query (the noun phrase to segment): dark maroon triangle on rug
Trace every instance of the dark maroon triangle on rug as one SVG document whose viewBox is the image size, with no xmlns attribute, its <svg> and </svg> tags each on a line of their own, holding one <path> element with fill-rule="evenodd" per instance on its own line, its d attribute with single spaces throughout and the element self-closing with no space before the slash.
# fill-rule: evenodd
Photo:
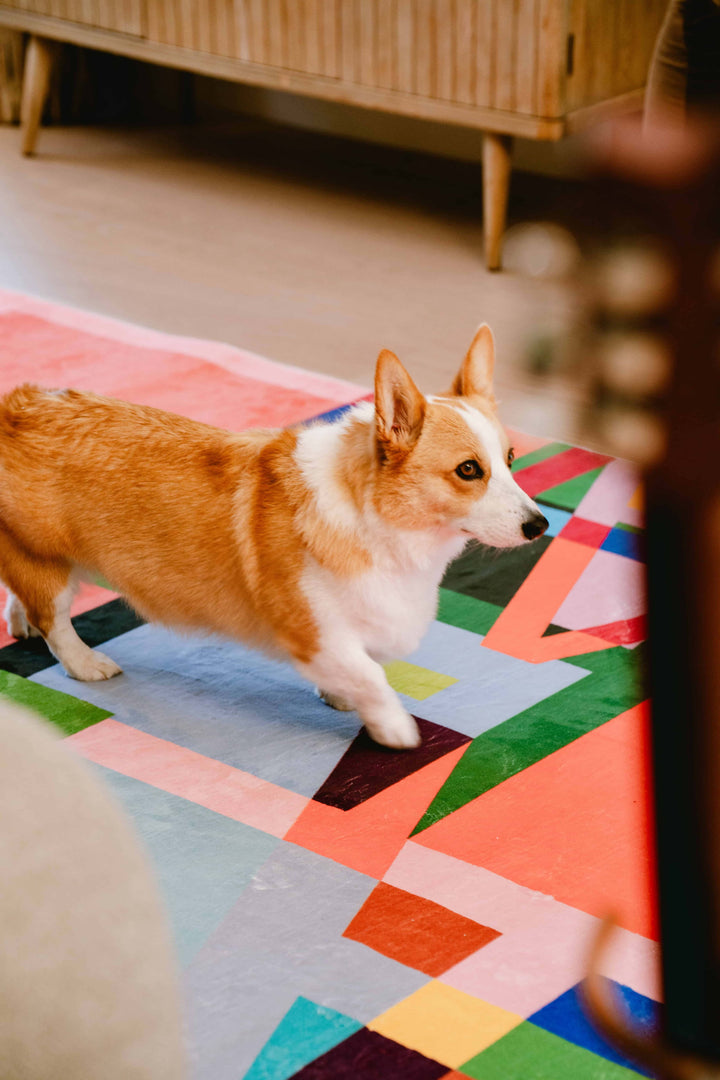
<svg viewBox="0 0 720 1080">
<path fill-rule="evenodd" d="M 313 796 L 314 800 L 341 810 L 350 810 L 450 752 L 472 741 L 471 737 L 415 716 L 423 739 L 421 746 L 413 750 L 393 750 L 382 747 L 371 740 L 365 729 L 361 731 L 323 784 Z"/>
</svg>

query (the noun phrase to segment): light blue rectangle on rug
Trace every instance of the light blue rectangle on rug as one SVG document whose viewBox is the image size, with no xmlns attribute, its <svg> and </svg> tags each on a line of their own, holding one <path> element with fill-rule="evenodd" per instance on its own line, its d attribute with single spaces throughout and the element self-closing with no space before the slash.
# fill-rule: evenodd
<svg viewBox="0 0 720 1080">
<path fill-rule="evenodd" d="M 241 769 L 300 794 L 311 796 L 322 784 L 361 728 L 356 713 L 340 713 L 325 706 L 289 664 L 276 661 L 238 644 L 216 638 L 182 637 L 157 626 L 144 625 L 107 643 L 104 648 L 123 668 L 126 674 L 103 683 L 81 683 L 67 678 L 58 664 L 36 674 L 31 679 L 105 708 L 119 719 L 135 727 Z M 409 712 L 474 738 L 586 676 L 582 668 L 556 660 L 535 664 L 482 647 L 482 635 L 434 620 L 417 650 L 406 659 L 413 664 L 457 678 L 458 682 L 421 701 L 401 694 Z"/>
<path fill-rule="evenodd" d="M 303 795 L 311 796 L 323 783 L 360 730 L 357 714 L 336 712 L 317 698 L 311 685 L 294 672 L 292 667 L 232 643 L 213 638 L 181 637 L 156 626 L 144 625 L 106 643 L 102 648 L 123 667 L 125 674 L 104 682 L 84 683 L 68 679 L 58 664 L 34 675 L 32 680 L 106 707 L 118 720 Z"/>
<path fill-rule="evenodd" d="M 447 624 L 435 621 L 431 625 L 419 648 L 407 658 L 409 662 L 455 678 L 457 682 L 421 701 L 401 695 L 408 710 L 426 719 L 474 737 L 507 720 L 585 677 L 587 673 L 579 667 L 555 660 L 535 664 L 484 648 L 481 635 Z"/>
<path fill-rule="evenodd" d="M 548 521 L 548 527 L 545 535 L 553 537 L 559 534 L 573 515 L 569 512 L 552 507 L 543 505 L 542 512 Z"/>
</svg>

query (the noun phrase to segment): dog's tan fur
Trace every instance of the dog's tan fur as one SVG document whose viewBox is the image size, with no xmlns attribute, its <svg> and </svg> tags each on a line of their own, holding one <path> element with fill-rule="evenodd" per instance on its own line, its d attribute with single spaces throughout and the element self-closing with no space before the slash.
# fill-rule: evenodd
<svg viewBox="0 0 720 1080">
<path fill-rule="evenodd" d="M 30 624 L 47 637 L 55 618 L 55 597 L 68 586 L 75 565 L 99 572 L 147 618 L 178 627 L 212 630 L 266 647 L 276 644 L 298 659 L 309 660 L 316 647 L 317 627 L 297 586 L 302 567 L 303 546 L 291 543 L 297 528 L 294 516 L 308 494 L 292 458 L 296 437 L 292 431 L 233 434 L 154 409 L 69 390 L 57 393 L 23 385 L 0 402 L 0 577 L 24 606 Z"/>
</svg>

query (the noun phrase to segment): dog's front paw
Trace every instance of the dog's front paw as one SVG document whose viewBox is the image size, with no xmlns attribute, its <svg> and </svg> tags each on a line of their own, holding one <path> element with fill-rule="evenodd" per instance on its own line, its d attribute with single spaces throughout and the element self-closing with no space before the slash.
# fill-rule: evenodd
<svg viewBox="0 0 720 1080">
<path fill-rule="evenodd" d="M 88 652 L 80 658 L 74 658 L 71 664 L 64 662 L 64 666 L 69 676 L 80 681 L 100 681 L 109 679 L 122 673 L 122 669 L 110 658 L 101 652 L 89 649 Z"/>
<path fill-rule="evenodd" d="M 413 717 L 403 711 L 400 715 L 379 723 L 366 724 L 366 729 L 373 740 L 381 745 L 394 749 L 413 749 L 421 745 L 422 738 L 416 722 Z"/>
</svg>

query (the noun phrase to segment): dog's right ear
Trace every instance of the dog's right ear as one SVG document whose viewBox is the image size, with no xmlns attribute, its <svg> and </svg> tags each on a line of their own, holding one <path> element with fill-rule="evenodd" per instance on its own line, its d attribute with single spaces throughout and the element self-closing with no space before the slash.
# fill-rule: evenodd
<svg viewBox="0 0 720 1080">
<path fill-rule="evenodd" d="M 386 456 L 409 451 L 419 437 L 424 421 L 426 404 L 425 399 L 396 355 L 385 348 L 379 355 L 376 367 L 375 383 L 376 433 L 380 448 Z"/>
<path fill-rule="evenodd" d="M 494 337 L 488 325 L 483 323 L 477 330 L 453 385 L 453 393 L 459 396 L 483 396 L 492 398 L 492 384 L 495 355 Z"/>
</svg>

